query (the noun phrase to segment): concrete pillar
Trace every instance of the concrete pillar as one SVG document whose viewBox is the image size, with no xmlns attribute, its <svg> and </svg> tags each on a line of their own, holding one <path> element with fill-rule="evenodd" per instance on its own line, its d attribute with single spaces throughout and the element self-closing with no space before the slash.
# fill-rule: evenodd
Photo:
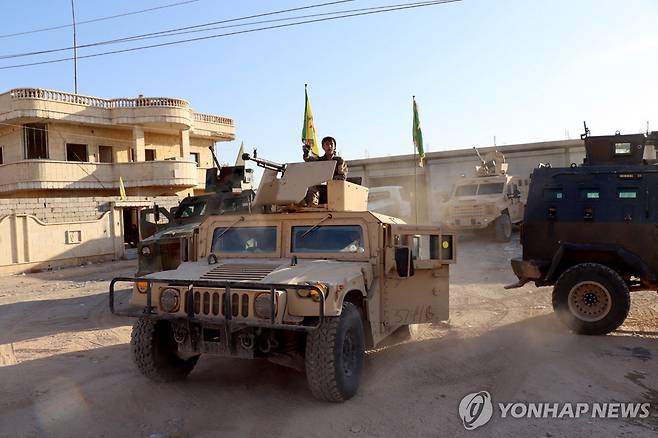
<svg viewBox="0 0 658 438">
<path fill-rule="evenodd" d="M 185 160 L 189 160 L 190 151 L 190 147 L 189 130 L 180 130 L 180 156 Z"/>
<path fill-rule="evenodd" d="M 143 128 L 139 126 L 135 126 L 133 129 L 133 140 L 134 142 L 133 146 L 134 154 L 134 161 L 141 162 L 145 161 L 145 139 L 144 132 Z"/>
</svg>

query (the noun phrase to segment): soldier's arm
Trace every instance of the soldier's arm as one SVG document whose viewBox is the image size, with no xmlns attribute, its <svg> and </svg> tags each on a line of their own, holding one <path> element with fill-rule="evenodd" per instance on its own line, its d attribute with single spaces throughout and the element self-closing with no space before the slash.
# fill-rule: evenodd
<svg viewBox="0 0 658 438">
<path fill-rule="evenodd" d="M 347 162 L 340 157 L 336 157 L 336 169 L 334 179 L 341 180 L 345 180 L 347 176 L 348 170 Z"/>
</svg>

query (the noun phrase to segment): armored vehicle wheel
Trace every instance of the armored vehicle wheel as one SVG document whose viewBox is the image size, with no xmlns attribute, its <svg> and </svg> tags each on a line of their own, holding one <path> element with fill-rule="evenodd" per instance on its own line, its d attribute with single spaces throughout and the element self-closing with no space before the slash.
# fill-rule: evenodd
<svg viewBox="0 0 658 438">
<path fill-rule="evenodd" d="M 198 360 L 199 355 L 188 359 L 182 359 L 177 354 L 177 347 L 171 324 L 167 321 L 141 317 L 133 325 L 131 340 L 131 346 L 135 362 L 140 371 L 147 377 L 158 382 L 166 382 L 182 380 L 192 371 Z"/>
<path fill-rule="evenodd" d="M 623 279 L 613 270 L 603 265 L 594 263 L 583 263 L 570 268 L 561 275 L 554 287 L 552 299 L 554 310 L 562 322 L 576 333 L 588 335 L 603 335 L 611 332 L 620 326 L 627 317 L 630 307 L 630 296 L 628 288 Z"/>
<path fill-rule="evenodd" d="M 352 303 L 343 303 L 341 317 L 327 317 L 318 329 L 308 334 L 306 344 L 306 355 L 305 359 L 307 380 L 312 393 L 318 399 L 334 402 L 341 402 L 351 398 L 357 392 L 363 367 L 364 357 L 364 332 L 359 310 Z"/>
<path fill-rule="evenodd" d="M 504 213 L 494 221 L 493 225 L 493 229 L 495 240 L 501 242 L 508 242 L 511 240 L 512 230 L 512 225 L 511 220 L 508 214 Z"/>
</svg>

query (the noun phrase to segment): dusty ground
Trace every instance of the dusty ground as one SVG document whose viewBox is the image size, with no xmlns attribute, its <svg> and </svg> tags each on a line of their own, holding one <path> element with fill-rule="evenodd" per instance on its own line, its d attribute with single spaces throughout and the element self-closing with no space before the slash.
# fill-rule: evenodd
<svg viewBox="0 0 658 438">
<path fill-rule="evenodd" d="M 303 374 L 264 362 L 204 357 L 186 382 L 166 385 L 155 384 L 143 378 L 132 364 L 128 345 L 131 320 L 112 317 L 107 308 L 107 279 L 134 272 L 134 262 L 107 263 L 44 273 L 0 278 L 0 436 L 271 436 L 275 437 L 378 436 L 538 436 L 655 436 L 658 429 L 658 293 L 635 293 L 630 317 L 619 331 L 606 337 L 582 337 L 567 333 L 550 312 L 550 288 L 526 287 L 507 292 L 501 287 L 514 280 L 507 260 L 519 252 L 519 244 L 480 244 L 471 239 L 461 243 L 458 263 L 451 272 L 451 320 L 447 326 L 421 328 L 415 340 L 368 353 L 365 376 L 359 394 L 349 402 L 338 405 L 317 402 L 307 390 Z M 642 420 L 614 419 L 495 419 L 476 431 L 465 431 L 457 412 L 458 403 L 465 394 L 488 389 L 495 403 L 518 401 L 575 402 L 652 402 L 652 416 Z"/>
</svg>

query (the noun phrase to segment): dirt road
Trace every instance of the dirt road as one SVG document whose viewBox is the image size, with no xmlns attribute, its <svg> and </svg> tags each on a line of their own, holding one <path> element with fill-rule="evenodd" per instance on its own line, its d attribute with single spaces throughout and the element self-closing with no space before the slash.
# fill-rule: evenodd
<svg viewBox="0 0 658 438">
<path fill-rule="evenodd" d="M 451 272 L 451 321 L 444 326 L 420 327 L 413 341 L 368 352 L 363 384 L 357 397 L 340 405 L 318 402 L 309 394 L 303 374 L 270 363 L 204 357 L 186 382 L 164 385 L 152 383 L 140 375 L 132 363 L 128 344 L 131 320 L 111 316 L 107 308 L 107 287 L 110 277 L 134 273 L 134 262 L 118 262 L 29 275 L 0 278 L 0 436 L 191 436 L 306 437 L 351 436 L 357 437 L 550 436 L 655 436 L 658 429 L 658 293 L 636 292 L 628 322 L 612 335 L 601 337 L 576 336 L 565 331 L 552 314 L 549 288 L 538 289 L 529 286 L 507 292 L 501 287 L 514 280 L 507 260 L 521 251 L 518 243 L 484 245 L 468 240 L 461 243 L 458 263 Z M 545 402 L 652 402 L 651 416 L 643 419 L 561 419 L 495 418 L 476 431 L 465 431 L 457 409 L 463 395 L 482 390 L 490 392 L 495 404 L 518 401 Z"/>
</svg>

